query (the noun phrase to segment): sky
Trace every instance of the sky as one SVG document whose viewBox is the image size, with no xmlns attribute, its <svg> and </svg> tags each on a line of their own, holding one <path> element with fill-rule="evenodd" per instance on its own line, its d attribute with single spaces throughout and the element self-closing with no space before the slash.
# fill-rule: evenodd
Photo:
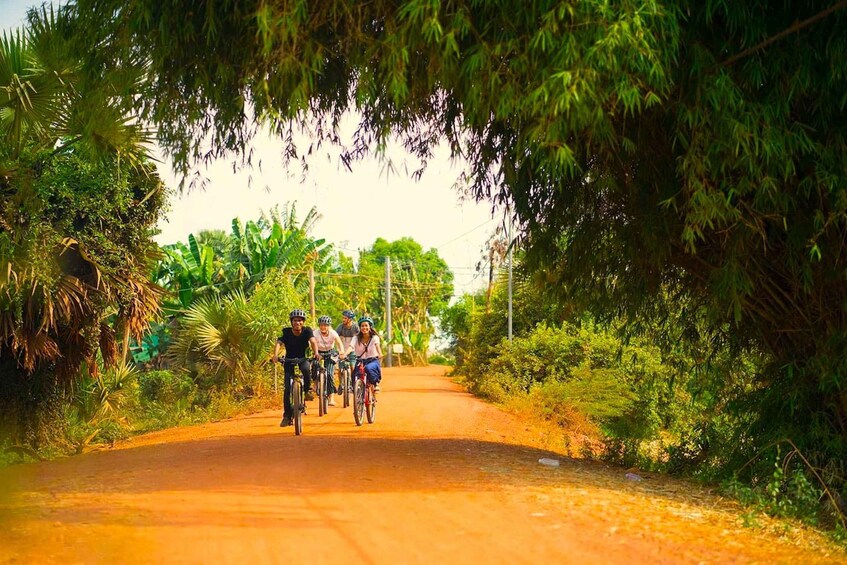
<svg viewBox="0 0 847 565">
<path fill-rule="evenodd" d="M 230 160 L 221 160 L 200 171 L 208 180 L 205 190 L 195 190 L 172 196 L 166 220 L 160 223 L 156 241 L 161 244 L 186 241 L 189 234 L 204 229 L 221 229 L 229 232 L 233 217 L 245 221 L 258 218 L 262 210 L 268 211 L 275 205 L 295 204 L 301 220 L 314 205 L 321 216 L 313 230 L 313 236 L 324 238 L 349 256 L 357 257 L 357 250 L 369 247 L 378 236 L 390 241 L 411 236 L 426 250 L 435 248 L 454 273 L 456 295 L 482 288 L 486 280 L 474 271 L 485 242 L 502 219 L 502 214 L 492 217 L 490 204 L 463 200 L 453 186 L 463 167 L 462 163 L 451 164 L 447 149 L 439 148 L 419 181 L 414 181 L 402 169 L 405 160 L 412 170 L 417 162 L 396 145 L 387 151 L 398 172 L 390 172 L 384 163 L 372 157 L 352 164 L 352 173 L 342 165 L 333 149 L 312 159 L 308 173 L 303 178 L 297 165 L 286 171 L 279 156 L 280 143 L 263 135 L 254 141 L 254 163 L 262 162 L 262 167 L 233 172 Z M 0 29 L 6 30 L 23 24 L 27 7 L 41 4 L 30 0 L 0 0 Z M 176 189 L 178 181 L 164 159 L 159 168 L 159 174 L 170 188 Z"/>
<path fill-rule="evenodd" d="M 358 250 L 369 247 L 378 236 L 391 241 L 404 237 L 412 237 L 426 250 L 435 248 L 454 273 L 456 294 L 484 287 L 485 277 L 477 275 L 475 268 L 481 256 L 484 243 L 502 220 L 501 216 L 492 216 L 490 204 L 464 200 L 453 186 L 462 170 L 462 165 L 451 163 L 447 148 L 439 147 L 420 180 L 414 181 L 404 170 L 413 170 L 418 161 L 396 145 L 387 152 L 395 168 L 394 172 L 376 157 L 353 163 L 349 172 L 340 162 L 337 149 L 312 158 L 305 179 L 296 163 L 286 170 L 279 156 L 281 143 L 266 136 L 254 141 L 254 168 L 234 172 L 229 160 L 220 160 L 201 172 L 209 179 L 205 190 L 197 189 L 171 198 L 167 220 L 159 225 L 161 232 L 155 239 L 161 244 L 185 241 L 188 235 L 203 229 L 220 229 L 230 232 L 232 218 L 238 217 L 242 222 L 258 218 L 262 210 L 268 211 L 275 205 L 295 204 L 300 221 L 314 205 L 321 216 L 312 232 L 314 236 L 323 238 L 349 256 L 357 257 Z M 166 162 L 158 169 L 167 186 L 176 187 L 178 181 Z"/>
</svg>

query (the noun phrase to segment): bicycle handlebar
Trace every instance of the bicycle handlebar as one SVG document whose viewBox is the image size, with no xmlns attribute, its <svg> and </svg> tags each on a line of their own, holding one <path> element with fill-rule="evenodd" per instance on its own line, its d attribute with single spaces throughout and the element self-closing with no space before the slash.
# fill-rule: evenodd
<svg viewBox="0 0 847 565">
<path fill-rule="evenodd" d="M 340 357 L 337 351 L 332 351 L 327 353 L 323 352 L 319 352 L 319 354 L 323 359 L 330 358 L 338 360 Z"/>
<path fill-rule="evenodd" d="M 302 361 L 315 361 L 314 357 L 296 357 L 298 358 L 290 357 L 292 358 L 282 356 L 278 356 L 277 359 L 278 362 L 283 363 L 293 364 L 298 363 Z"/>
</svg>

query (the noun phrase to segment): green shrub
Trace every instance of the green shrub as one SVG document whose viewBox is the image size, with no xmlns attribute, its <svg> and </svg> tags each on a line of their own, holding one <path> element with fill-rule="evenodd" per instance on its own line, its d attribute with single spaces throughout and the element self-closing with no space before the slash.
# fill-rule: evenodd
<svg viewBox="0 0 847 565">
<path fill-rule="evenodd" d="M 444 355 L 439 353 L 433 355 L 428 358 L 428 363 L 435 365 L 442 365 L 453 366 L 455 360 Z"/>
<path fill-rule="evenodd" d="M 207 410 L 210 421 L 216 421 L 231 418 L 244 412 L 246 402 L 237 400 L 233 395 L 224 393 L 214 393 L 211 397 Z"/>
<path fill-rule="evenodd" d="M 155 370 L 140 373 L 138 377 L 139 393 L 142 401 L 147 403 L 156 402 L 167 404 L 183 398 L 188 398 L 195 393 L 196 387 L 190 376 L 184 373 L 176 373 L 166 370 Z"/>
</svg>

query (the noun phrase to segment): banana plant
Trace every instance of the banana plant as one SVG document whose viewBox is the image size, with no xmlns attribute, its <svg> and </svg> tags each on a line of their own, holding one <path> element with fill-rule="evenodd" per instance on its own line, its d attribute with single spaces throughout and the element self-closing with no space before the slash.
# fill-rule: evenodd
<svg viewBox="0 0 847 565">
<path fill-rule="evenodd" d="M 172 291 L 177 298 L 177 302 L 166 303 L 166 309 L 171 310 L 189 308 L 196 298 L 221 294 L 223 285 L 226 281 L 225 269 L 220 259 L 216 257 L 211 245 L 198 243 L 194 234 L 188 236 L 188 245 L 180 242 L 162 247 L 165 256 L 164 260 L 160 262 L 154 275 L 156 282 Z"/>
<path fill-rule="evenodd" d="M 248 221 L 245 225 L 237 218 L 232 220 L 232 239 L 230 265 L 235 268 L 234 277 L 241 282 L 242 289 L 249 293 L 270 269 L 280 269 L 292 276 L 294 283 L 299 286 L 305 281 L 308 267 L 313 267 L 319 271 L 329 267 L 331 260 L 332 246 L 327 244 L 324 239 L 314 239 L 308 233 L 318 217 L 316 209 L 312 208 L 304 221 L 298 225 L 294 206 L 288 208 L 285 217 L 281 216 L 277 208 L 273 209 L 270 216 L 263 215 L 258 221 Z"/>
</svg>

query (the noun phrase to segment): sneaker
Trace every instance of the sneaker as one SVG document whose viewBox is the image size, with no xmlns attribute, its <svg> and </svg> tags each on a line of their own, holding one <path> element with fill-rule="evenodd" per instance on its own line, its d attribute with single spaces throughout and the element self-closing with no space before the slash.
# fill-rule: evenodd
<svg viewBox="0 0 847 565">
<path fill-rule="evenodd" d="M 335 401 L 333 396 L 331 396 L 329 397 L 328 406 L 336 406 Z"/>
<path fill-rule="evenodd" d="M 315 396 L 312 392 L 311 390 L 305 393 L 305 400 L 308 401 L 314 400 Z"/>
<path fill-rule="evenodd" d="M 292 425 L 292 418 L 288 416 L 285 416 L 280 423 L 280 427 L 287 427 Z"/>
<path fill-rule="evenodd" d="M 380 385 L 378 382 L 375 386 L 375 392 L 380 392 Z"/>
</svg>

